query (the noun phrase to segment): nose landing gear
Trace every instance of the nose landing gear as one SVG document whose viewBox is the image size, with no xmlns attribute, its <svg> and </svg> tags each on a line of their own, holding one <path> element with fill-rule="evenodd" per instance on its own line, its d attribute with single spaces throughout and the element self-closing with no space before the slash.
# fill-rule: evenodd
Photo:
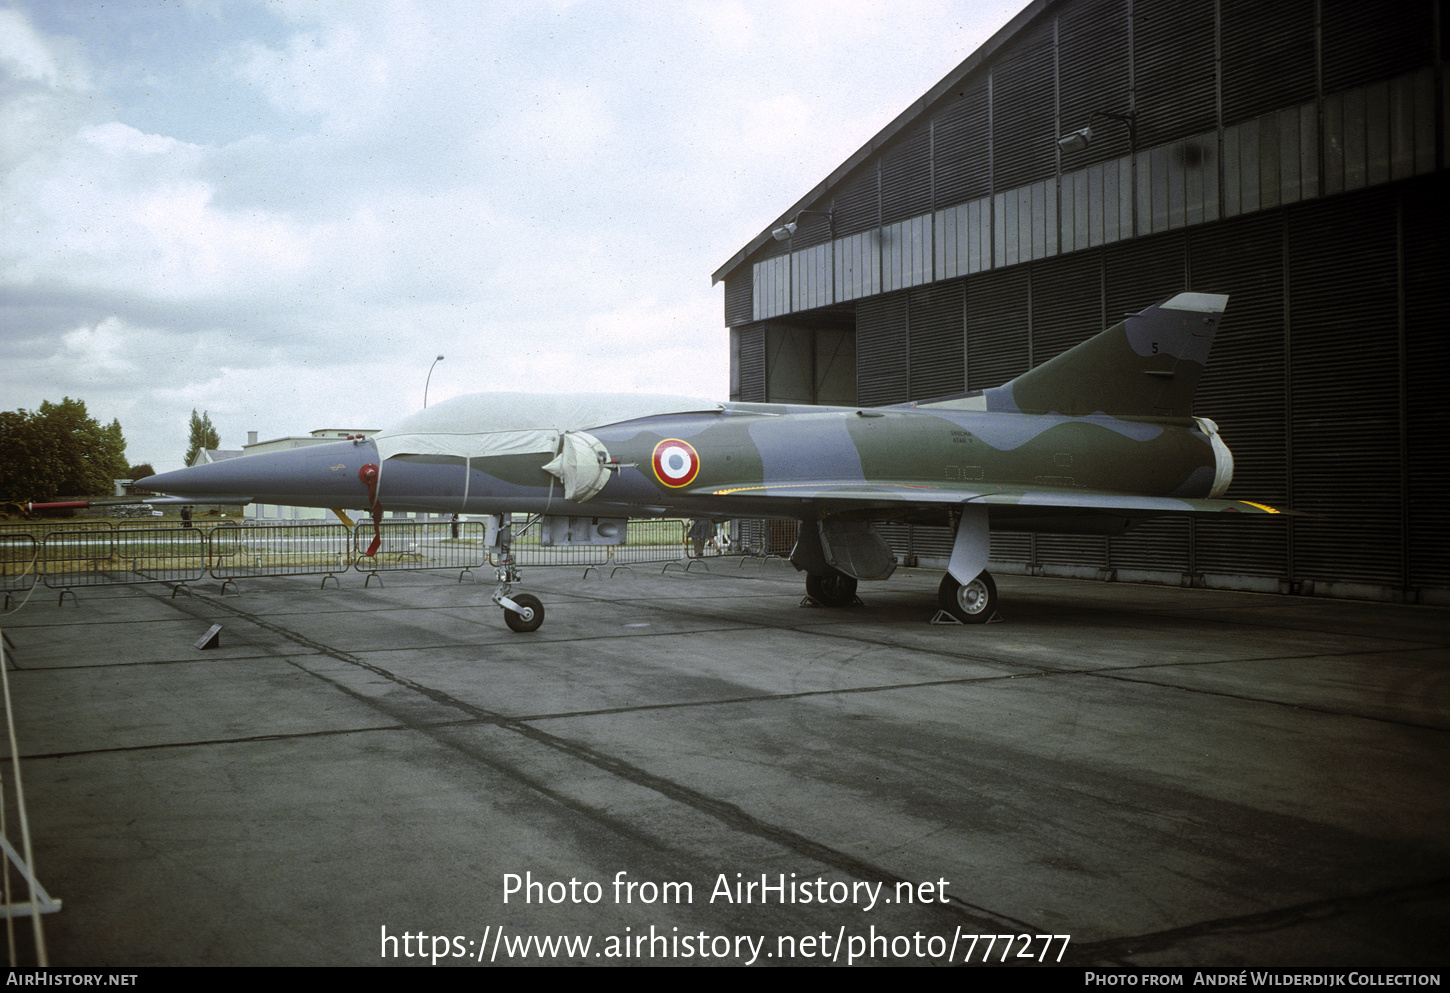
<svg viewBox="0 0 1450 993">
<path fill-rule="evenodd" d="M 491 544 L 497 552 L 498 558 L 496 577 L 498 584 L 491 597 L 492 601 L 503 609 L 505 622 L 511 630 L 521 633 L 533 632 L 542 625 L 545 614 L 544 607 L 538 598 L 530 594 L 512 592 L 514 584 L 520 581 L 522 575 L 511 553 L 512 527 L 506 515 L 497 527 L 496 538 Z"/>
</svg>

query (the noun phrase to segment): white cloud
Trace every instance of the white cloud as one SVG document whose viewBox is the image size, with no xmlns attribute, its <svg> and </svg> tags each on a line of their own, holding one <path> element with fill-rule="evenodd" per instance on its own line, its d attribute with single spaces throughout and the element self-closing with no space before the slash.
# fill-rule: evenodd
<svg viewBox="0 0 1450 993">
<path fill-rule="evenodd" d="M 318 115 L 327 119 L 326 130 L 346 132 L 357 127 L 389 102 L 389 59 L 378 47 L 367 45 L 353 23 L 333 24 L 321 38 L 310 34 L 293 35 L 284 49 L 277 50 L 258 45 L 248 46 L 249 55 L 239 69 L 241 77 L 260 89 L 277 107 L 302 115 Z"/>
<path fill-rule="evenodd" d="M 131 336 L 127 327 L 118 318 L 110 317 L 93 326 L 77 328 L 63 336 L 59 353 L 50 361 L 62 363 L 74 376 L 91 382 L 115 381 L 135 376 L 138 370 L 131 349 Z"/>
<path fill-rule="evenodd" d="M 24 14 L 18 10 L 0 8 L 0 63 L 7 75 L 15 79 L 54 87 L 62 84 L 62 73 L 58 59 Z"/>
<path fill-rule="evenodd" d="M 11 284 L 49 283 L 165 300 L 185 300 L 208 296 L 236 298 L 295 278 L 311 257 L 311 246 L 326 228 L 308 229 L 262 211 L 220 211 L 211 203 L 214 189 L 197 175 L 206 150 L 163 136 L 146 134 L 113 121 L 84 131 L 54 144 L 11 171 L 2 181 L 6 199 L 12 202 L 13 233 L 4 249 Z"/>
</svg>

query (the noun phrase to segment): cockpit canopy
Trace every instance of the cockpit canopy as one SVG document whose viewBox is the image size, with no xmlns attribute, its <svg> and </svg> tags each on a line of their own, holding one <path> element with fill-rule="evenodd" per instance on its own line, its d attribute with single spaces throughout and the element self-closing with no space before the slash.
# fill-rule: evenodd
<svg viewBox="0 0 1450 993">
<path fill-rule="evenodd" d="M 507 454 L 558 453 L 560 435 L 654 415 L 722 411 L 725 405 L 715 401 L 669 395 L 592 393 L 578 394 L 534 394 L 500 392 L 465 395 L 435 404 L 408 417 L 372 438 L 383 460 L 399 455 L 447 455 L 466 459 Z"/>
</svg>

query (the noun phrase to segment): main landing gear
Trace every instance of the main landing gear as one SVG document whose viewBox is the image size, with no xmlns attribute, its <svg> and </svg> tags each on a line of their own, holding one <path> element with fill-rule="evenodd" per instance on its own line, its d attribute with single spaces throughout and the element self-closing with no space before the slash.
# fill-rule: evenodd
<svg viewBox="0 0 1450 993">
<path fill-rule="evenodd" d="M 985 623 L 996 613 L 997 593 L 994 581 L 988 572 L 984 570 L 968 583 L 960 584 L 950 573 L 946 574 L 938 587 L 939 607 L 963 623 Z"/>
<path fill-rule="evenodd" d="M 960 583 L 949 573 L 943 577 L 938 590 L 939 608 L 963 624 L 979 624 L 988 622 L 997 612 L 997 591 L 991 574 L 983 570 L 967 584 Z M 839 572 L 824 575 L 807 574 L 806 587 L 808 595 L 820 605 L 833 608 L 847 607 L 856 602 L 857 579 Z"/>
<path fill-rule="evenodd" d="M 885 580 L 896 566 L 890 548 L 871 528 L 870 522 L 839 518 L 804 521 L 790 562 L 807 573 L 806 586 L 810 601 L 825 607 L 845 607 L 856 603 L 857 577 Z M 931 623 L 984 624 L 1001 617 L 997 614 L 997 592 L 994 580 L 985 568 L 990 556 L 989 513 L 987 506 L 968 502 L 953 513 L 955 530 L 947 574 L 938 587 L 939 610 Z M 849 568 L 853 577 L 837 567 Z M 956 577 L 973 577 L 964 583 Z"/>
<path fill-rule="evenodd" d="M 829 574 L 821 575 L 807 573 L 806 584 L 807 595 L 825 607 L 846 607 L 856 602 L 857 579 L 836 570 Z"/>
</svg>

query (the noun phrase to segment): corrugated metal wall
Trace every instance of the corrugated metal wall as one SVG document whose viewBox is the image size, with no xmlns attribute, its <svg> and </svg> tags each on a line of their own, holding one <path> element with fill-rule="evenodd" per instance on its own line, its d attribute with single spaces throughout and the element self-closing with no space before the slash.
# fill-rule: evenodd
<svg viewBox="0 0 1450 993">
<path fill-rule="evenodd" d="M 1287 455 L 1289 451 L 1286 384 L 1287 342 L 1284 266 L 1285 216 L 1281 213 L 1236 220 L 1189 232 L 1190 287 L 1196 291 L 1230 293 L 1230 310 L 1195 399 L 1195 408 L 1216 422 L 1234 454 L 1235 472 L 1230 494 L 1276 505 L 1289 504 Z M 1222 522 L 1206 520 L 1194 522 L 1196 569 L 1205 576 L 1239 576 L 1238 584 L 1277 590 L 1279 578 L 1288 575 L 1290 529 L 1281 521 Z M 1248 576 L 1265 580 L 1256 585 Z"/>
<path fill-rule="evenodd" d="M 1050 20 L 1030 30 L 1003 54 L 991 73 L 992 111 L 992 171 L 994 188 L 1000 190 L 1014 187 L 1050 176 L 1056 171 L 1056 111 L 1055 26 Z"/>
<path fill-rule="evenodd" d="M 987 194 L 991 191 L 990 156 L 986 154 L 989 141 L 988 85 L 986 78 L 979 78 L 962 88 L 954 99 L 933 116 L 934 206 L 962 203 Z"/>
<path fill-rule="evenodd" d="M 1221 18 L 1222 98 L 1224 123 L 1230 124 L 1315 99 L 1317 91 L 1316 41 L 1316 0 L 1280 0 L 1268 5 L 1259 0 L 1220 0 Z"/>
<path fill-rule="evenodd" d="M 1217 102 L 1216 39 L 1217 5 L 1212 3 L 1184 3 L 1179 0 L 1131 0 L 1131 21 L 1135 107 L 1138 114 L 1138 144 L 1140 148 L 1171 141 L 1175 138 L 1211 130 L 1218 125 Z"/>
<path fill-rule="evenodd" d="M 857 359 L 857 402 L 865 406 L 877 406 L 903 402 L 909 398 L 909 342 L 907 326 L 907 297 L 904 292 L 865 299 L 857 305 L 856 355 Z"/>
<path fill-rule="evenodd" d="M 1446 397 L 1446 378 L 1450 365 L 1450 330 L 1444 288 L 1450 244 L 1450 201 L 1440 183 L 1418 181 L 1406 187 L 1401 202 L 1401 214 L 1405 336 L 1404 375 L 1406 433 L 1399 467 L 1404 479 L 1408 553 L 1406 567 L 1410 589 L 1450 589 L 1450 528 L 1446 524 L 1445 501 L 1450 489 L 1450 403 Z"/>
<path fill-rule="evenodd" d="M 1290 415 L 1290 499 L 1295 507 L 1317 515 L 1313 520 L 1293 521 L 1293 558 L 1296 578 L 1400 587 L 1405 550 L 1401 523 L 1405 509 L 1399 471 L 1402 460 L 1399 424 L 1401 343 L 1397 197 L 1389 191 L 1373 191 L 1334 203 L 1331 209 L 1296 208 L 1287 215 L 1288 376 L 1287 398 Z"/>
</svg>

